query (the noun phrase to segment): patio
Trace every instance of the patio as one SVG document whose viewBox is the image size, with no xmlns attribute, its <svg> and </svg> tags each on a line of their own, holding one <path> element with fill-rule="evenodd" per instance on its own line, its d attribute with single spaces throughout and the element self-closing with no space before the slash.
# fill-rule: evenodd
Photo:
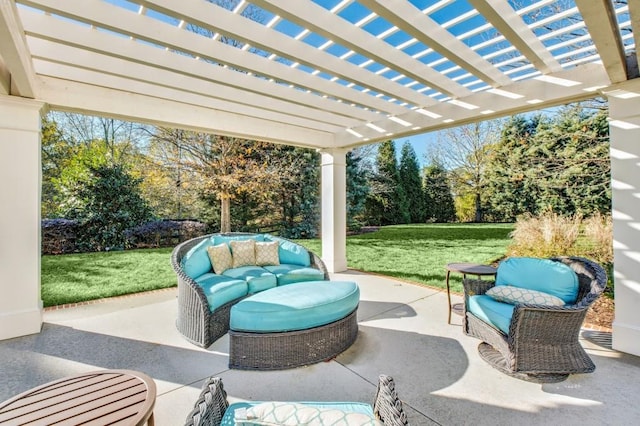
<svg viewBox="0 0 640 426">
<path fill-rule="evenodd" d="M 553 424 L 578 425 L 627 424 L 640 417 L 640 407 L 635 401 L 640 390 L 640 358 L 612 350 L 606 333 L 590 333 L 598 338 L 581 340 L 597 367 L 593 374 L 574 375 L 562 383 L 541 385 L 510 378 L 494 370 L 480 359 L 476 350 L 479 341 L 462 335 L 460 316 L 453 315 L 452 325 L 447 325 L 446 292 L 350 270 L 332 275 L 332 279 L 356 280 L 361 288 L 361 302 L 358 314 L 360 326 L 358 339 L 352 347 L 332 361 L 298 369 L 270 372 L 228 370 L 228 336 L 224 336 L 207 350 L 191 345 L 180 336 L 174 325 L 177 310 L 176 289 L 118 298 L 94 304 L 44 312 L 44 325 L 41 333 L 0 342 L 1 401 L 45 382 L 73 374 L 101 369 L 131 369 L 145 372 L 155 380 L 158 388 L 155 416 L 157 426 L 182 424 L 196 399 L 203 379 L 213 375 L 221 376 L 231 400 L 352 400 L 370 402 L 373 398 L 378 375 L 384 373 L 393 376 L 412 425 L 505 424 Z"/>
</svg>

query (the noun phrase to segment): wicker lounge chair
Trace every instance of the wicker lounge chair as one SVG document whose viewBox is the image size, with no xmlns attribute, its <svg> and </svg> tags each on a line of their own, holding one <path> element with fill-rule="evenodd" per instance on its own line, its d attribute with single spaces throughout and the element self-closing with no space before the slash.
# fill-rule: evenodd
<svg viewBox="0 0 640 426">
<path fill-rule="evenodd" d="M 179 331 L 190 342 L 198 346 L 206 348 L 218 339 L 228 332 L 231 307 L 245 296 L 231 301 L 211 312 L 205 295 L 201 287 L 190 277 L 184 271 L 181 264 L 182 258 L 195 246 L 204 240 L 216 235 L 235 237 L 244 235 L 250 236 L 255 234 L 241 233 L 229 233 L 227 234 L 215 234 L 207 235 L 188 240 L 175 247 L 171 256 L 172 267 L 177 275 L 178 293 L 178 316 L 176 324 Z M 324 274 L 325 280 L 329 279 L 327 268 L 319 256 L 309 251 L 311 267 L 319 270 Z"/>
<path fill-rule="evenodd" d="M 229 407 L 229 405 L 222 381 L 219 377 L 210 377 L 205 382 L 199 397 L 194 404 L 194 408 L 188 415 L 184 426 L 210 426 L 227 425 L 222 423 L 225 413 Z M 406 426 L 409 424 L 401 402 L 396 392 L 394 380 L 390 376 L 380 375 L 377 389 L 373 406 L 374 415 L 386 426 Z"/>
<path fill-rule="evenodd" d="M 467 311 L 469 296 L 483 294 L 494 285 L 495 281 L 467 279 L 463 280 L 465 300 L 465 314 L 463 320 L 464 333 L 483 341 L 478 348 L 481 357 L 495 368 L 507 374 L 521 379 L 542 383 L 557 382 L 566 379 L 570 373 L 588 373 L 595 370 L 595 365 L 579 343 L 579 333 L 588 309 L 606 287 L 607 277 L 602 267 L 588 259 L 574 257 L 552 258 L 551 260 L 564 263 L 574 270 L 578 277 L 579 287 L 575 304 L 555 307 L 527 304 L 516 304 L 507 335 Z"/>
</svg>

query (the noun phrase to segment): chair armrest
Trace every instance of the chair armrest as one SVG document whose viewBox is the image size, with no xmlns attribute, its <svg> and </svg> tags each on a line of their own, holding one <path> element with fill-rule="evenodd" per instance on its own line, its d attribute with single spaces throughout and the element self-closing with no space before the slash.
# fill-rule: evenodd
<svg viewBox="0 0 640 426">
<path fill-rule="evenodd" d="M 382 421 L 385 426 L 405 426 L 409 424 L 401 402 L 395 389 L 395 383 L 392 377 L 385 375 L 380 375 L 374 403 L 374 414 Z"/>
<path fill-rule="evenodd" d="M 189 414 L 186 419 L 185 426 L 216 426 L 220 425 L 225 412 L 229 405 L 227 399 L 227 395 L 224 389 L 222 381 L 219 377 L 209 377 L 205 382 L 199 397 L 194 404 L 194 408 Z"/>
<path fill-rule="evenodd" d="M 495 281 L 491 280 L 469 279 L 463 279 L 463 288 L 465 297 L 476 295 L 480 295 L 485 294 L 487 290 L 495 286 Z"/>
</svg>

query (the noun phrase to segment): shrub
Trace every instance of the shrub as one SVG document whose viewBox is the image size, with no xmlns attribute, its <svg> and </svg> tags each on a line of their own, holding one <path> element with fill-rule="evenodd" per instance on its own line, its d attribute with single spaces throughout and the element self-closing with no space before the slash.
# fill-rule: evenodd
<svg viewBox="0 0 640 426">
<path fill-rule="evenodd" d="M 567 217 L 560 216 L 554 213 L 546 213 L 538 217 L 527 215 L 518 218 L 514 230 L 511 234 L 512 242 L 508 249 L 508 255 L 516 256 L 547 257 L 569 255 L 587 257 L 605 265 L 613 262 L 612 235 L 612 222 L 611 217 L 598 214 L 585 219 L 578 215 Z"/>
<path fill-rule="evenodd" d="M 203 235 L 207 232 L 207 225 L 200 222 L 189 220 L 158 220 L 145 223 L 130 229 L 125 232 L 128 242 L 128 246 L 137 248 L 164 247 L 173 246 L 183 241 Z"/>
<path fill-rule="evenodd" d="M 41 250 L 42 254 L 57 254 L 72 253 L 77 251 L 76 243 L 78 230 L 78 222 L 74 220 L 63 219 L 46 219 L 42 220 L 41 225 L 42 232 L 41 233 L 42 243 Z"/>
</svg>

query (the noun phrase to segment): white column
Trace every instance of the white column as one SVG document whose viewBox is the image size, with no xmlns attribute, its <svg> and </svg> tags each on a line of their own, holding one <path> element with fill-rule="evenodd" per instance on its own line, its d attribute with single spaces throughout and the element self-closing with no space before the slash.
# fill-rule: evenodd
<svg viewBox="0 0 640 426">
<path fill-rule="evenodd" d="M 40 262 L 41 248 L 40 231 L 41 227 L 40 220 L 41 175 L 40 112 L 43 106 L 41 102 L 10 96 L 0 96 L 0 340 L 36 333 L 40 331 L 42 323 L 42 302 L 40 296 Z"/>
<path fill-rule="evenodd" d="M 338 272 L 347 270 L 346 247 L 346 150 L 342 149 L 321 150 L 322 159 L 321 194 L 322 198 L 321 203 L 321 218 L 322 258 L 330 272 Z"/>
<path fill-rule="evenodd" d="M 612 192 L 615 298 L 615 319 L 613 323 L 613 349 L 640 356 L 640 190 L 640 98 L 623 99 L 609 96 Z"/>
</svg>

